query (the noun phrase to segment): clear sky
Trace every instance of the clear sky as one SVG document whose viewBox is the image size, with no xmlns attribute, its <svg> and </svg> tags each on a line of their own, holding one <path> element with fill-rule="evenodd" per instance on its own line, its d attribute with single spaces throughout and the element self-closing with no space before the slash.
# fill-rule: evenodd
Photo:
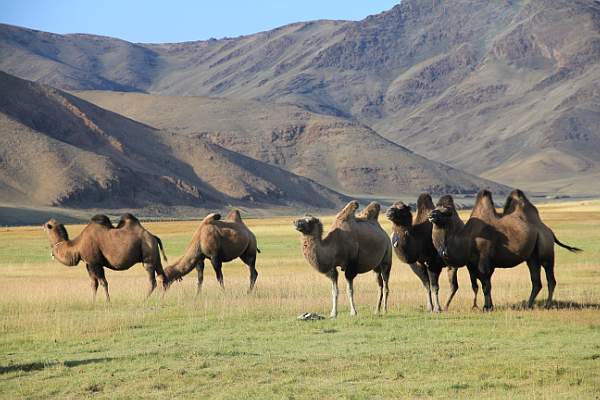
<svg viewBox="0 0 600 400">
<path fill-rule="evenodd" d="M 0 22 L 56 33 L 89 33 L 115 37 L 134 42 L 176 42 L 236 36 L 264 31 L 293 22 L 321 19 L 335 19 L 358 20 L 391 8 L 401 0 L 215 0 L 162 0 L 0 0 Z"/>
</svg>

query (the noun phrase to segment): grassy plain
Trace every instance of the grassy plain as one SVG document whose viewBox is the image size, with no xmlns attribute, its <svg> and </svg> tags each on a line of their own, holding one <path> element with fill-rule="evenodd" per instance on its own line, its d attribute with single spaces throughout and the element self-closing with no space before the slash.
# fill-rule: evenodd
<svg viewBox="0 0 600 400">
<path fill-rule="evenodd" d="M 298 235 L 291 226 L 291 217 L 247 220 L 257 236 L 262 253 L 258 261 L 259 276 L 255 294 L 245 295 L 249 271 L 238 261 L 224 266 L 226 292 L 218 290 L 211 266 L 207 265 L 204 292 L 195 300 L 195 273 L 173 286 L 162 301 L 156 295 L 145 303 L 142 299 L 147 284 L 144 270 L 139 265 L 126 272 L 107 272 L 113 303 L 106 305 L 100 291 L 97 304 L 92 304 L 89 282 L 84 266 L 69 268 L 50 260 L 47 240 L 39 227 L 2 228 L 0 237 L 0 398 L 214 398 L 218 399 L 391 398 L 600 398 L 600 201 L 541 206 L 542 216 L 562 241 L 586 249 L 579 256 L 557 248 L 557 308 L 528 310 L 521 308 L 531 289 L 526 266 L 497 271 L 492 282 L 496 312 L 486 314 L 470 309 L 471 292 L 466 271 L 459 272 L 460 289 L 450 310 L 435 316 L 424 311 L 425 293 L 408 267 L 394 259 L 389 312 L 383 316 L 372 315 L 378 289 L 372 274 L 357 277 L 355 287 L 359 316 L 349 317 L 343 282 L 340 300 L 341 315 L 335 320 L 299 322 L 295 316 L 308 311 L 327 315 L 331 304 L 328 280 L 312 270 L 301 257 Z M 147 227 L 162 238 L 172 259 L 181 254 L 198 222 L 146 223 Z M 82 229 L 82 225 L 67 226 L 72 238 Z M 448 283 L 442 281 L 442 299 L 447 295 Z M 388 233 L 391 226 L 381 218 Z"/>
</svg>

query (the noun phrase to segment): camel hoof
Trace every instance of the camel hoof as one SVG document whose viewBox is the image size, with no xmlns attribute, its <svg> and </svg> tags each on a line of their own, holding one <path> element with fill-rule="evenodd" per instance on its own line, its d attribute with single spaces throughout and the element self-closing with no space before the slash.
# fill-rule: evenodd
<svg viewBox="0 0 600 400">
<path fill-rule="evenodd" d="M 483 311 L 484 312 L 492 312 L 494 309 L 494 307 L 492 306 L 484 306 Z"/>
<path fill-rule="evenodd" d="M 549 309 L 553 308 L 554 304 L 554 302 L 546 302 L 545 307 L 545 309 Z"/>
<path fill-rule="evenodd" d="M 441 309 L 439 308 L 434 308 L 432 312 L 435 313 L 441 313 Z"/>
<path fill-rule="evenodd" d="M 335 319 L 337 318 L 337 314 L 330 314 L 329 318 L 331 319 Z"/>
</svg>

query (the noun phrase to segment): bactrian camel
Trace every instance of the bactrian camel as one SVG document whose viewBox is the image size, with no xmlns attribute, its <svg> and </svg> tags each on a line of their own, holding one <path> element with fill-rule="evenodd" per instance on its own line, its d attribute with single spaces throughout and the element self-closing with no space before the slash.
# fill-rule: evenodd
<svg viewBox="0 0 600 400">
<path fill-rule="evenodd" d="M 253 290 L 258 274 L 255 267 L 257 254 L 261 252 L 257 247 L 256 237 L 244 223 L 238 210 L 234 209 L 222 221 L 219 213 L 212 213 L 205 217 L 198 227 L 185 251 L 183 256 L 165 268 L 165 273 L 170 282 L 183 277 L 195 268 L 198 276 L 197 289 L 197 294 L 201 292 L 204 272 L 204 260 L 209 258 L 215 271 L 217 280 L 221 287 L 224 288 L 222 269 L 222 264 L 233 260 L 239 257 L 250 269 L 250 277 L 249 292 Z"/>
<path fill-rule="evenodd" d="M 493 310 L 491 278 L 495 268 L 512 268 L 525 261 L 529 268 L 532 284 L 532 289 L 528 304 L 530 308 L 534 305 L 535 299 L 541 289 L 540 269 L 544 266 L 548 285 L 548 296 L 545 307 L 551 307 L 556 281 L 554 275 L 554 243 L 574 253 L 581 250 L 561 243 L 550 229 L 542 222 L 537 209 L 520 190 L 515 190 L 508 196 L 503 214 L 499 214 L 494 207 L 491 193 L 485 189 L 478 193 L 475 204 L 468 221 L 462 228 L 454 225 L 456 209 L 448 204 L 437 207 L 431 213 L 431 220 L 434 225 L 432 236 L 435 247 L 450 265 L 466 264 L 470 272 L 476 275 L 481 282 L 485 299 L 484 311 Z"/>
<path fill-rule="evenodd" d="M 429 214 L 434 208 L 431 196 L 426 193 L 422 193 L 417 200 L 417 212 L 415 218 L 413 218 L 410 206 L 400 201 L 393 204 L 387 211 L 387 217 L 392 223 L 392 234 L 391 238 L 394 252 L 399 259 L 408 265 L 421 281 L 427 292 L 427 311 L 440 312 L 441 310 L 439 299 L 439 277 L 442 269 L 446 264 L 432 244 L 432 224 L 429 220 Z M 447 272 L 450 285 L 450 292 L 444 308 L 448 308 L 459 287 L 457 278 L 458 266 L 448 266 Z M 476 304 L 477 286 L 476 277 L 473 276 L 475 297 L 474 303 Z"/>
<path fill-rule="evenodd" d="M 104 288 L 106 300 L 110 301 L 108 283 L 105 277 L 104 268 L 120 271 L 128 269 L 137 263 L 142 263 L 148 274 L 150 284 L 147 294 L 147 298 L 152 293 L 156 286 L 156 276 L 160 277 L 164 288 L 168 284 L 168 280 L 165 276 L 160 259 L 159 250 L 163 251 L 163 256 L 166 260 L 160 239 L 145 229 L 136 217 L 130 214 L 123 214 L 117 228 L 113 227 L 108 217 L 104 215 L 95 215 L 91 221 L 75 239 L 70 240 L 66 229 L 63 224 L 54 219 L 49 220 L 43 227 L 47 234 L 51 245 L 51 256 L 66 266 L 76 266 L 80 261 L 84 262 L 91 280 L 92 293 L 95 300 L 99 283 Z"/>
<path fill-rule="evenodd" d="M 319 272 L 327 276 L 332 281 L 332 304 L 331 317 L 337 317 L 338 287 L 338 266 L 343 271 L 348 285 L 348 297 L 350 305 L 350 315 L 357 313 L 354 301 L 353 280 L 359 274 L 371 271 L 375 272 L 379 287 L 379 297 L 376 310 L 380 313 L 383 303 L 383 310 L 386 311 L 389 291 L 388 285 L 392 261 L 392 253 L 391 244 L 385 232 L 377 221 L 380 207 L 377 203 L 371 203 L 359 217 L 355 217 L 355 213 L 358 208 L 358 202 L 351 200 L 336 216 L 328 233 L 323 238 L 323 225 L 317 217 L 309 216 L 294 221 L 295 228 L 302 234 L 301 241 L 303 254 L 308 263 Z"/>
</svg>

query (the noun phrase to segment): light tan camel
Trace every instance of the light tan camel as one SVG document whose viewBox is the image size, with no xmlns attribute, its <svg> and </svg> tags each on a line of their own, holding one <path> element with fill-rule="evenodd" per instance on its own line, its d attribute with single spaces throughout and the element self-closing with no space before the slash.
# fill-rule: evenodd
<svg viewBox="0 0 600 400">
<path fill-rule="evenodd" d="M 301 233 L 302 252 L 306 260 L 319 272 L 326 275 L 332 281 L 332 304 L 331 317 L 337 317 L 338 283 L 338 265 L 344 272 L 348 286 L 348 294 L 351 315 L 357 314 L 353 296 L 353 281 L 357 274 L 373 271 L 376 273 L 379 289 L 379 298 L 376 311 L 380 313 L 383 302 L 383 310 L 387 312 L 387 303 L 389 291 L 388 284 L 391 268 L 392 249 L 387 235 L 377 221 L 379 206 L 371 206 L 366 215 L 359 219 L 354 216 L 358 206 L 358 202 L 352 201 L 345 206 L 337 215 L 327 235 L 323 238 L 323 226 L 318 218 L 308 216 L 294 221 L 295 228 Z"/>
<path fill-rule="evenodd" d="M 114 228 L 107 217 L 103 215 L 94 216 L 91 221 L 75 239 L 69 240 L 68 234 L 63 224 L 54 219 L 49 220 L 43 227 L 48 236 L 52 249 L 51 253 L 53 257 L 66 266 L 76 266 L 80 261 L 84 262 L 91 280 L 92 293 L 95 300 L 99 283 L 104 289 L 107 301 L 110 301 L 108 283 L 105 277 L 104 268 L 108 268 L 117 271 L 127 270 L 137 263 L 142 263 L 148 274 L 150 285 L 147 297 L 152 293 L 156 286 L 156 274 L 162 281 L 163 287 L 167 286 L 168 280 L 164 274 L 159 253 L 159 246 L 162 252 L 162 244 L 159 238 L 147 231 L 132 214 L 124 214 L 121 219 L 120 228 Z"/>
<path fill-rule="evenodd" d="M 255 267 L 257 252 L 260 253 L 255 236 L 243 222 L 238 210 L 232 210 L 223 221 L 220 214 L 213 213 L 204 218 L 195 232 L 183 256 L 165 268 L 165 273 L 170 282 L 183 277 L 195 268 L 198 274 L 197 295 L 201 290 L 203 281 L 204 265 L 204 259 L 210 259 L 216 274 L 217 280 L 222 288 L 224 288 L 222 269 L 222 263 L 227 262 L 239 257 L 250 269 L 250 279 L 249 292 L 253 290 L 258 274 Z"/>
</svg>

